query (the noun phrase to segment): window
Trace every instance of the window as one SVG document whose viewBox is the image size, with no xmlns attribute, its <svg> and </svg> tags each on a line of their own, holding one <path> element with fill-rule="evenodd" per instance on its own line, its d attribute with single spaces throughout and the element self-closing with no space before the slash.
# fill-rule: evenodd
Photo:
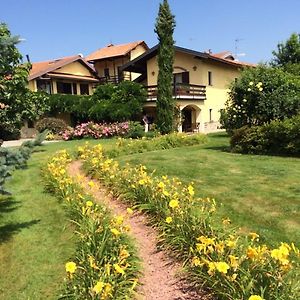
<svg viewBox="0 0 300 300">
<path fill-rule="evenodd" d="M 49 94 L 51 94 L 51 82 L 48 80 L 37 80 L 37 90 L 39 91 L 43 91 Z"/>
<path fill-rule="evenodd" d="M 181 73 L 177 73 L 173 74 L 174 82 L 174 84 L 189 84 L 189 72 L 183 72 Z"/>
<path fill-rule="evenodd" d="M 210 71 L 208 71 L 208 85 L 211 86 L 212 86 L 212 72 Z"/>
<path fill-rule="evenodd" d="M 73 94 L 76 95 L 77 93 L 77 84 L 75 83 L 73 83 Z"/>
<path fill-rule="evenodd" d="M 88 84 L 80 84 L 80 94 L 83 95 L 89 95 L 89 88 Z"/>
<path fill-rule="evenodd" d="M 57 84 L 57 93 L 64 94 L 72 94 L 72 84 L 70 83 L 60 82 L 55 83 Z"/>
<path fill-rule="evenodd" d="M 213 121 L 212 118 L 212 109 L 209 109 L 209 121 L 212 122 Z"/>
<path fill-rule="evenodd" d="M 109 68 L 104 68 L 104 77 L 109 78 L 110 76 L 109 72 Z"/>
</svg>

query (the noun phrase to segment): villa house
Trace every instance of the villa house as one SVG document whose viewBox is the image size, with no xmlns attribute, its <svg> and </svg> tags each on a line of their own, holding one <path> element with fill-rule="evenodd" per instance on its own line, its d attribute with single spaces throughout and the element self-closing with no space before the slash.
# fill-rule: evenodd
<svg viewBox="0 0 300 300">
<path fill-rule="evenodd" d="M 239 76 L 240 69 L 246 66 L 254 66 L 249 64 L 236 61 L 229 51 L 216 54 L 201 52 L 175 46 L 175 52 L 173 80 L 173 97 L 181 113 L 181 117 L 179 131 L 191 131 L 210 132 L 218 130 L 219 126 L 220 111 L 225 108 L 225 103 L 228 97 L 228 91 L 229 84 Z M 120 70 L 124 71 L 138 73 L 141 75 L 134 80 L 141 83 L 146 86 L 148 94 L 146 103 L 144 109 L 146 114 L 155 122 L 156 112 L 157 86 L 158 67 L 157 62 L 158 45 L 157 45 L 133 60 L 125 64 Z"/>
<path fill-rule="evenodd" d="M 85 58 L 88 62 L 93 64 L 95 69 L 97 72 L 100 79 L 100 83 L 118 83 L 124 80 L 132 80 L 136 79 L 140 75 L 133 72 L 127 72 L 121 71 L 121 67 L 128 62 L 134 59 L 139 56 L 145 52 L 149 49 L 147 45 L 144 41 L 138 41 L 125 44 L 121 44 L 117 45 L 110 44 L 103 48 L 101 48 L 90 54 Z"/>
<path fill-rule="evenodd" d="M 44 91 L 50 94 L 62 93 L 63 94 L 71 94 L 88 95 L 93 93 L 93 86 L 99 82 L 96 72 L 92 66 L 80 55 L 76 55 L 72 56 L 46 61 L 33 63 L 30 71 L 28 81 L 29 81 L 28 86 L 31 91 Z"/>
<path fill-rule="evenodd" d="M 89 95 L 93 93 L 94 86 L 99 83 L 99 79 L 93 67 L 82 58 L 81 54 L 72 56 L 46 61 L 32 63 L 32 67 L 29 74 L 28 81 L 28 88 L 33 91 L 44 91 L 50 94 L 54 94 L 61 93 L 59 94 Z M 25 121 L 25 123 L 21 130 L 21 137 L 30 137 L 35 135 L 36 131 L 32 122 Z M 70 123 L 70 114 L 61 114 L 59 117 L 63 119 L 68 123 Z"/>
</svg>

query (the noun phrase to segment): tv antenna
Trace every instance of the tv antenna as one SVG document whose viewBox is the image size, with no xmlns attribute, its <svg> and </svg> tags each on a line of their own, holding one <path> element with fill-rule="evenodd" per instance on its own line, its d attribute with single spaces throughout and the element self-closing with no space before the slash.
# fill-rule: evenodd
<svg viewBox="0 0 300 300">
<path fill-rule="evenodd" d="M 239 42 L 245 39 L 241 38 L 237 38 L 234 40 L 235 44 L 235 51 L 234 55 L 235 59 L 238 59 L 238 57 L 243 56 L 247 55 L 244 53 L 238 53 L 239 46 Z"/>
</svg>

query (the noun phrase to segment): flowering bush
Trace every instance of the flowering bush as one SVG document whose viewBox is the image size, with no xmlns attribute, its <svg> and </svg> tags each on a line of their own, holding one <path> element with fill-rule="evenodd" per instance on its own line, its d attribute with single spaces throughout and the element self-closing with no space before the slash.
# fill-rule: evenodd
<svg viewBox="0 0 300 300">
<path fill-rule="evenodd" d="M 243 70 L 240 77 L 230 86 L 229 99 L 226 104 L 226 108 L 221 115 L 221 122 L 225 129 L 230 133 L 235 129 L 245 126 L 259 126 L 276 119 L 281 120 L 291 117 L 298 114 L 300 110 L 300 82 L 299 77 L 293 75 L 285 72 L 280 69 L 263 66 L 259 66 L 254 68 L 250 68 Z"/>
<path fill-rule="evenodd" d="M 158 227 L 161 232 L 161 242 L 184 262 L 198 283 L 207 287 L 220 299 L 275 300 L 299 299 L 299 293 L 297 268 L 299 267 L 299 251 L 294 244 L 281 243 L 278 247 L 273 249 L 259 243 L 259 235 L 253 232 L 243 234 L 234 230 L 229 225 L 230 221 L 227 217 L 221 223 L 215 214 L 216 204 L 214 199 L 208 199 L 196 198 L 193 183 L 185 185 L 178 179 L 166 176 L 158 177 L 153 173 L 148 173 L 145 166 L 138 166 L 133 168 L 128 165 L 122 168 L 112 159 L 104 156 L 101 145 L 91 147 L 87 145 L 79 148 L 79 157 L 84 160 L 86 169 L 93 177 L 98 179 L 103 183 L 115 194 L 148 213 L 154 225 Z"/>
<path fill-rule="evenodd" d="M 125 136 L 128 132 L 130 124 L 129 122 L 117 123 L 105 124 L 107 123 L 101 123 L 87 122 L 76 126 L 74 129 L 70 128 L 64 131 L 62 134 L 63 139 L 66 140 L 86 138 L 88 137 L 98 139 L 103 138 L 107 138 L 115 136 Z"/>
<path fill-rule="evenodd" d="M 75 227 L 75 231 L 77 235 L 77 250 L 73 259 L 65 263 L 66 275 L 66 289 L 62 298 L 73 299 L 129 299 L 135 291 L 137 283 L 138 267 L 138 261 L 131 242 L 128 238 L 127 233 L 130 229 L 124 222 L 125 216 L 118 216 L 112 217 L 109 213 L 106 208 L 95 203 L 92 197 L 84 192 L 82 186 L 82 178 L 72 178 L 67 175 L 67 166 L 71 159 L 65 150 L 59 152 L 49 161 L 43 174 L 47 189 L 58 197 L 63 200 Z M 96 187 L 94 182 L 90 181 L 88 184 L 91 189 Z"/>
</svg>

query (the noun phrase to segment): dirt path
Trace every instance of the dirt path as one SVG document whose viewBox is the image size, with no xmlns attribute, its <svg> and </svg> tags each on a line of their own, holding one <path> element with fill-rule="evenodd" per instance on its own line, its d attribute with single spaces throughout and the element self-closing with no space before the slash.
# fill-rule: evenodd
<svg viewBox="0 0 300 300">
<path fill-rule="evenodd" d="M 131 228 L 130 234 L 135 239 L 139 257 L 142 261 L 143 275 L 140 280 L 142 284 L 139 289 L 139 295 L 138 299 L 149 300 L 188 300 L 207 299 L 205 296 L 198 293 L 186 283 L 179 278 L 180 266 L 170 259 L 164 251 L 158 251 L 156 246 L 157 242 L 157 232 L 151 227 L 146 225 L 147 221 L 146 217 L 139 212 L 135 212 L 125 221 Z M 96 201 L 101 202 L 108 206 L 115 215 L 128 215 L 126 210 L 128 208 L 122 203 L 108 194 L 104 188 L 95 189 L 91 190 L 88 183 L 92 179 L 85 176 L 81 168 L 81 162 L 75 161 L 69 165 L 69 174 L 73 176 L 82 175 L 84 185 L 95 198 Z"/>
</svg>

